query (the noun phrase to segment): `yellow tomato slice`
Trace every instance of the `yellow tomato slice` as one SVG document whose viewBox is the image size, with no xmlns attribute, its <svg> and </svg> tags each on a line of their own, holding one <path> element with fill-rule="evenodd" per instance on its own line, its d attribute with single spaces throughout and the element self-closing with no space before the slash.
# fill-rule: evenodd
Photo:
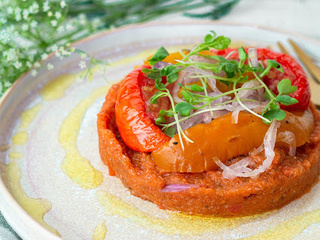
<svg viewBox="0 0 320 240">
<path fill-rule="evenodd" d="M 158 150 L 151 153 L 151 156 L 158 168 L 166 172 L 197 172 L 210 171 L 219 169 L 214 160 L 217 158 L 224 162 L 234 157 L 247 154 L 255 148 L 259 147 L 262 143 L 269 126 L 263 123 L 261 119 L 247 112 L 240 112 L 237 124 L 232 123 L 232 117 L 230 113 L 214 120 L 208 124 L 199 124 L 184 131 L 187 136 L 194 142 L 192 143 L 183 139 L 184 149 L 183 151 L 178 135 L 175 135 L 170 141 L 165 144 Z M 293 113 L 287 112 L 287 117 L 282 121 L 277 133 L 288 131 L 293 132 L 296 137 L 296 146 L 300 146 L 306 143 L 314 129 L 314 123 L 313 116 L 310 110 L 300 113 Z M 283 146 L 287 145 L 284 143 L 278 143 Z"/>
</svg>

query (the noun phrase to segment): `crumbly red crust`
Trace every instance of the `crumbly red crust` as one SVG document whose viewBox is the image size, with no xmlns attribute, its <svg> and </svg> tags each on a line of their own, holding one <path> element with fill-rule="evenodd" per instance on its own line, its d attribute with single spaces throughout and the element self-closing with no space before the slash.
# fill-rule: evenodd
<svg viewBox="0 0 320 240">
<path fill-rule="evenodd" d="M 200 173 L 161 173 L 158 169 L 148 153 L 135 152 L 125 146 L 117 130 L 115 119 L 114 107 L 119 85 L 115 84 L 111 88 L 102 107 L 97 120 L 99 139 L 99 148 L 102 161 L 109 167 L 109 174 L 118 177 L 129 190 L 134 195 L 157 204 L 160 208 L 194 214 L 224 216 L 238 216 L 255 214 L 279 208 L 308 192 L 318 180 L 320 155 L 320 114 L 313 105 L 310 106 L 315 119 L 315 129 L 308 143 L 298 149 L 295 157 L 288 156 L 282 148 L 275 148 L 276 155 L 271 167 L 256 179 L 244 178 L 236 178 L 231 181 L 222 177 L 222 171 L 211 171 Z M 178 192 L 164 192 L 160 191 L 168 184 L 194 184 L 198 187 Z"/>
</svg>

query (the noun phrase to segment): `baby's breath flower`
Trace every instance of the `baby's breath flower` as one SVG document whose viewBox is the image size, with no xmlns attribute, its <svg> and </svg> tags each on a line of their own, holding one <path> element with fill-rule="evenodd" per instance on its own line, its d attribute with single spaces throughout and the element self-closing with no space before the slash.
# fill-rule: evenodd
<svg viewBox="0 0 320 240">
<path fill-rule="evenodd" d="M 33 69 L 31 72 L 31 74 L 32 76 L 36 76 L 37 74 L 37 70 Z"/>
<path fill-rule="evenodd" d="M 24 21 L 25 20 L 27 20 L 29 15 L 29 11 L 26 9 L 24 9 L 22 13 Z"/>
<path fill-rule="evenodd" d="M 68 31 L 73 29 L 73 26 L 71 24 L 67 24 L 66 26 L 66 30 L 68 30 Z"/>
<path fill-rule="evenodd" d="M 47 15 L 50 17 L 52 17 L 53 14 L 50 10 Z"/>
<path fill-rule="evenodd" d="M 66 2 L 63 0 L 60 2 L 60 5 L 62 9 L 66 7 Z"/>
<path fill-rule="evenodd" d="M 23 26 L 21 27 L 23 31 L 27 31 L 29 28 L 28 24 L 25 23 L 21 25 Z"/>
<path fill-rule="evenodd" d="M 21 8 L 20 7 L 16 7 L 14 12 L 15 16 L 15 19 L 18 23 L 21 19 Z"/>
<path fill-rule="evenodd" d="M 52 70 L 54 67 L 55 66 L 50 63 L 47 64 L 47 69 L 50 70 Z"/>
<path fill-rule="evenodd" d="M 58 50 L 58 46 L 55 44 L 50 47 L 50 48 L 52 52 L 56 52 Z"/>
<path fill-rule="evenodd" d="M 41 56 L 41 59 L 44 60 L 48 57 L 48 54 L 47 53 L 43 53 Z"/>
<path fill-rule="evenodd" d="M 14 64 L 14 66 L 16 69 L 20 69 L 22 65 L 22 63 L 18 61 L 17 60 Z"/>
<path fill-rule="evenodd" d="M 55 12 L 55 15 L 56 19 L 60 19 L 62 16 L 61 12 Z"/>
<path fill-rule="evenodd" d="M 37 27 L 38 23 L 36 20 L 33 20 L 30 24 L 31 28 L 33 28 Z"/>
<path fill-rule="evenodd" d="M 65 29 L 64 28 L 63 26 L 59 26 L 57 29 L 57 30 L 59 33 L 63 33 Z"/>
<path fill-rule="evenodd" d="M 86 62 L 84 61 L 80 61 L 79 66 L 82 70 L 83 69 L 87 67 L 86 64 Z"/>
<path fill-rule="evenodd" d="M 34 1 L 33 3 L 29 8 L 30 13 L 31 13 L 35 14 L 39 12 L 39 4 L 38 3 Z"/>
<path fill-rule="evenodd" d="M 7 9 L 7 12 L 9 15 L 13 13 L 13 9 L 10 5 Z"/>
<path fill-rule="evenodd" d="M 46 12 L 50 10 L 49 1 L 47 1 L 43 3 L 43 7 L 42 8 L 43 12 Z"/>
<path fill-rule="evenodd" d="M 50 22 L 53 27 L 56 27 L 58 23 L 56 20 L 51 20 Z"/>
<path fill-rule="evenodd" d="M 7 30 L 4 29 L 0 31 L 0 38 L 1 42 L 6 43 L 9 41 L 10 41 L 10 35 Z"/>
</svg>

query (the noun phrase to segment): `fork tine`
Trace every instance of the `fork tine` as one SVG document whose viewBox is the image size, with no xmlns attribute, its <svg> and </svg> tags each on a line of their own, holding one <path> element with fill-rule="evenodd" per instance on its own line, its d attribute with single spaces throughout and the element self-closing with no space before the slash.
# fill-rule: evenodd
<svg viewBox="0 0 320 240">
<path fill-rule="evenodd" d="M 278 41 L 277 44 L 277 45 L 281 51 L 281 52 L 286 54 L 289 55 L 290 55 L 287 49 L 284 47 L 282 43 Z"/>
<path fill-rule="evenodd" d="M 309 56 L 296 44 L 293 40 L 289 39 L 289 43 L 290 43 L 294 50 L 297 54 L 299 58 L 304 64 L 305 66 L 313 77 L 314 80 L 319 84 L 320 84 L 320 69 L 314 64 Z"/>
</svg>

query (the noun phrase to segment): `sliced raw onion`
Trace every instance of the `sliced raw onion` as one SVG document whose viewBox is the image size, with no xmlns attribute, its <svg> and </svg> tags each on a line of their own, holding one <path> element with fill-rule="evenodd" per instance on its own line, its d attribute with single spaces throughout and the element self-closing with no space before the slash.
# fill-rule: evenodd
<svg viewBox="0 0 320 240">
<path fill-rule="evenodd" d="M 249 161 L 247 157 L 234 164 L 227 166 L 220 161 L 219 159 L 215 159 L 217 164 L 223 171 L 223 177 L 231 180 L 237 177 L 246 177 L 255 178 L 259 176 L 259 174 L 267 170 L 271 166 L 273 159 L 275 155 L 274 150 L 277 134 L 277 129 L 280 125 L 280 123 L 274 120 L 273 120 L 264 138 L 263 144 L 266 158 L 263 162 L 258 168 L 254 169 L 249 168 L 251 161 Z"/>
<path fill-rule="evenodd" d="M 285 132 L 280 132 L 278 135 L 278 141 L 281 141 L 288 144 L 289 146 L 289 154 L 290 156 L 294 156 L 296 152 L 296 137 L 293 132 L 289 131 L 283 131 Z"/>
<path fill-rule="evenodd" d="M 168 184 L 160 191 L 163 192 L 181 192 L 179 191 L 189 190 L 191 188 L 195 188 L 198 186 L 194 184 Z"/>
</svg>

